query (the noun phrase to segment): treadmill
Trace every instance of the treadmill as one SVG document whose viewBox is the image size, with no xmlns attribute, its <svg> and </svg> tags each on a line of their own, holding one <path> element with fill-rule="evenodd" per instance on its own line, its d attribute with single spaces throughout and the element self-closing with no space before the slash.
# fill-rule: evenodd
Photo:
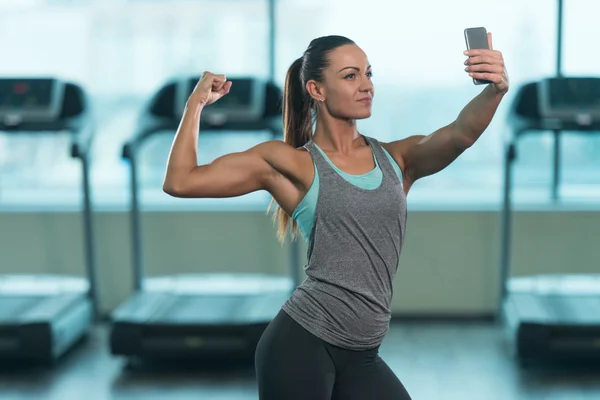
<svg viewBox="0 0 600 400">
<path fill-rule="evenodd" d="M 83 238 L 85 249 L 85 277 L 50 275 L 0 275 L 0 362 L 18 361 L 51 364 L 69 350 L 87 333 L 97 314 L 96 290 L 89 174 L 89 153 L 94 131 L 89 112 L 88 100 L 83 88 L 75 84 L 54 78 L 0 78 L 0 134 L 19 136 L 24 133 L 46 135 L 68 133 L 71 137 L 70 154 L 81 161 L 83 176 Z"/>
<path fill-rule="evenodd" d="M 137 164 L 137 155 L 145 141 L 156 134 L 173 134 L 178 128 L 185 103 L 200 77 L 192 76 L 172 80 L 161 87 L 144 109 L 138 123 L 139 129 L 123 149 L 123 157 L 129 161 L 131 176 L 131 220 L 135 293 L 113 312 L 110 336 L 110 348 L 113 355 L 146 360 L 189 359 L 252 359 L 260 336 L 298 284 L 298 251 L 296 241 L 291 246 L 291 266 L 292 278 L 257 274 L 188 274 L 147 278 L 144 273 L 141 220 Z M 229 94 L 203 110 L 200 126 L 201 136 L 213 133 L 223 135 L 229 132 L 270 132 L 273 138 L 281 137 L 280 89 L 269 80 L 262 80 L 250 77 L 230 78 L 233 84 Z"/>
<path fill-rule="evenodd" d="M 566 131 L 576 134 L 591 135 L 600 133 L 600 77 L 554 77 L 526 84 L 520 88 L 509 113 L 509 125 L 512 133 L 505 147 L 504 196 L 502 216 L 501 249 L 501 307 L 500 314 L 508 335 L 511 350 L 518 361 L 523 365 L 545 362 L 585 361 L 594 363 L 600 361 L 600 274 L 548 274 L 536 276 L 510 277 L 511 225 L 511 200 L 513 164 L 517 156 L 517 142 L 526 135 L 552 131 L 555 139 L 554 158 L 554 179 L 551 198 L 558 200 L 560 135 Z M 599 267 L 600 260 L 596 260 Z"/>
</svg>

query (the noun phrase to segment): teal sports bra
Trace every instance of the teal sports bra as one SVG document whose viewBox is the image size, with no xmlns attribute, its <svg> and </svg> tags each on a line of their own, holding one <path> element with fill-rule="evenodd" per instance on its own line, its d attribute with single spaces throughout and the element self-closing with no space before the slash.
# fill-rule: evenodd
<svg viewBox="0 0 600 400">
<path fill-rule="evenodd" d="M 305 196 L 293 212 L 292 217 L 298 225 L 298 227 L 306 242 L 308 242 L 309 236 L 312 231 L 317 203 L 319 187 L 319 176 L 317 172 L 317 166 L 313 163 L 315 170 L 315 175 L 311 186 Z M 374 154 L 373 155 L 376 164 L 374 169 L 364 174 L 356 175 L 347 173 L 337 168 L 320 147 L 315 144 L 315 146 L 334 170 L 348 182 L 360 188 L 367 190 L 372 190 L 377 188 L 381 184 L 383 177 L 382 171 Z M 389 153 L 386 149 L 382 149 L 388 158 L 400 181 L 403 182 L 402 173 L 395 159 Z"/>
</svg>

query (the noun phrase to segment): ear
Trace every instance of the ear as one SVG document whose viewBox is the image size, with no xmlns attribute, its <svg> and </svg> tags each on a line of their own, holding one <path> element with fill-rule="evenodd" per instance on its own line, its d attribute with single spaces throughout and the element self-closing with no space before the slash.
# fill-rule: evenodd
<svg viewBox="0 0 600 400">
<path fill-rule="evenodd" d="M 306 85 L 306 88 L 309 94 L 313 99 L 315 102 L 319 102 L 321 98 L 325 98 L 325 94 L 323 89 L 321 85 L 317 82 L 313 80 L 309 80 Z"/>
</svg>

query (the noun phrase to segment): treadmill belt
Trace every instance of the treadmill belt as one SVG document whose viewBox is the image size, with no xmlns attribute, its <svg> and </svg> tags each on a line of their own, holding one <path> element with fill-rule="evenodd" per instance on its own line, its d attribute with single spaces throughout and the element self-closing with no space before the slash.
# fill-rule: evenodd
<svg viewBox="0 0 600 400">
<path fill-rule="evenodd" d="M 270 322 L 276 315 L 284 303 L 289 297 L 289 293 L 282 291 L 276 292 L 214 295 L 216 294 L 196 295 L 171 295 L 163 298 L 157 309 L 148 319 L 148 323 L 180 325 L 221 325 L 262 324 Z"/>
<path fill-rule="evenodd" d="M 221 295 L 219 296 L 178 296 L 174 302 L 160 314 L 156 315 L 156 319 L 160 319 L 172 323 L 196 323 L 201 321 L 203 323 L 220 323 L 225 321 L 230 322 L 240 320 L 243 316 L 245 307 L 253 296 L 243 295 Z"/>
<path fill-rule="evenodd" d="M 544 298 L 544 302 L 551 316 L 562 323 L 569 324 L 600 324 L 600 296 L 548 296 Z"/>
<path fill-rule="evenodd" d="M 0 296 L 0 323 L 4 323 L 9 322 L 14 323 L 18 316 L 22 315 L 37 304 L 45 299 L 45 297 L 35 296 Z"/>
</svg>

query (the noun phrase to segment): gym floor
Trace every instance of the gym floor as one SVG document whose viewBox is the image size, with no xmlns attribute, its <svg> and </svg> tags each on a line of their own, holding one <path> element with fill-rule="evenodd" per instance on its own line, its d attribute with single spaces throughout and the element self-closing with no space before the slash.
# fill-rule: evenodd
<svg viewBox="0 0 600 400">
<path fill-rule="evenodd" d="M 468 400 L 472 399 L 501 400 L 515 399 L 540 400 L 588 400 L 600 398 L 600 370 L 582 366 L 565 368 L 518 367 L 507 351 L 501 330 L 492 322 L 450 322 L 394 321 L 381 350 L 381 355 L 401 379 L 414 400 Z M 256 386 L 252 364 L 216 370 L 211 367 L 202 369 L 185 366 L 160 366 L 130 367 L 124 360 L 112 357 L 107 351 L 107 329 L 103 325 L 93 330 L 87 339 L 52 368 L 26 368 L 4 367 L 0 372 L 0 398 L 6 400 L 69 400 L 73 399 L 98 400 L 150 400 L 157 399 L 182 400 L 187 399 L 242 400 L 257 399 Z"/>
</svg>

